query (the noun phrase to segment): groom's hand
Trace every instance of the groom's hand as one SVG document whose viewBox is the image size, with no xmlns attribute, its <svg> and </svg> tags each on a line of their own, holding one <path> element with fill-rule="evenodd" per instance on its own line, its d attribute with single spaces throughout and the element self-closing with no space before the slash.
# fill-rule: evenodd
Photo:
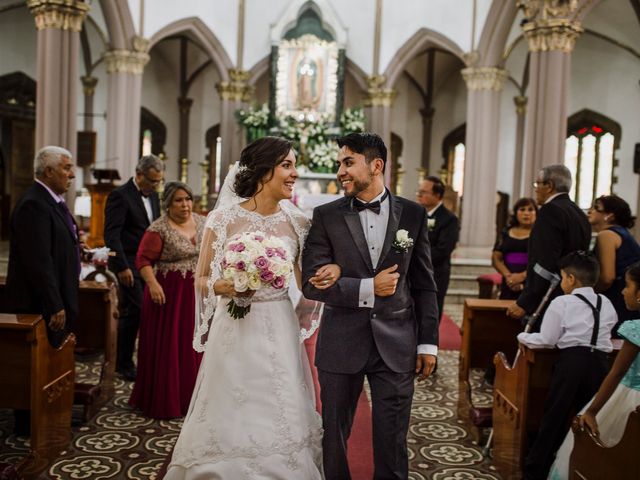
<svg viewBox="0 0 640 480">
<path fill-rule="evenodd" d="M 399 265 L 395 264 L 392 266 L 379 272 L 374 278 L 374 292 L 375 296 L 384 297 L 390 296 L 395 293 L 398 280 L 400 276 L 396 271 Z"/>
<path fill-rule="evenodd" d="M 418 376 L 418 381 L 423 381 L 429 377 L 435 367 L 436 363 L 436 356 L 427 354 L 418 354 L 416 360 L 416 368 L 415 372 Z"/>
</svg>

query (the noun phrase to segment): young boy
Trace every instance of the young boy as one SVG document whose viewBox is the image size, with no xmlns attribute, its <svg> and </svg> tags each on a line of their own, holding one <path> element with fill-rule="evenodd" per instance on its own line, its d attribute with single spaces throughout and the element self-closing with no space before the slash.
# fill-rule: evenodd
<svg viewBox="0 0 640 480">
<path fill-rule="evenodd" d="M 520 333 L 517 340 L 531 348 L 560 348 L 560 354 L 554 366 L 548 395 L 545 402 L 543 417 L 537 437 L 528 454 L 524 466 L 525 480 L 546 480 L 556 452 L 568 431 L 570 415 L 579 411 L 595 394 L 608 371 L 607 353 L 612 351 L 611 331 L 617 320 L 617 315 L 611 302 L 602 295 L 596 295 L 593 288 L 599 276 L 599 264 L 593 255 L 579 251 L 568 254 L 560 260 L 561 278 L 561 287 L 565 295 L 558 297 L 551 302 L 544 316 L 539 333 Z"/>
</svg>

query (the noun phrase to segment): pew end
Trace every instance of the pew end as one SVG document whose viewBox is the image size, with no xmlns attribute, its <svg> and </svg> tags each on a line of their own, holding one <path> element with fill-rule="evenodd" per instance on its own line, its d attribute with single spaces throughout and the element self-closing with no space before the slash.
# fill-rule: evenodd
<svg viewBox="0 0 640 480">
<path fill-rule="evenodd" d="M 574 434 L 574 447 L 570 459 L 570 470 L 569 479 L 574 480 L 597 480 L 613 478 L 617 480 L 635 480 L 640 478 L 640 462 L 638 458 L 638 445 L 640 445 L 640 405 L 636 410 L 630 413 L 628 419 L 624 433 L 620 441 L 615 445 L 606 445 L 586 429 L 581 428 L 576 418 L 571 426 Z"/>
<path fill-rule="evenodd" d="M 4 366 L 0 371 L 0 406 L 5 408 L 30 410 L 30 454 L 16 467 L 21 479 L 35 478 L 69 445 L 71 438 L 71 416 L 73 400 L 75 335 L 70 334 L 59 347 L 53 348 L 48 341 L 44 319 L 39 315 L 15 315 L 2 313 L 0 317 L 0 364 Z"/>
<path fill-rule="evenodd" d="M 558 349 L 530 349 L 520 343 L 518 353 L 512 365 L 509 363 L 505 354 L 499 351 L 494 357 L 496 372 L 493 397 L 493 413 L 494 443 L 492 455 L 494 464 L 505 479 L 522 479 L 522 467 L 529 444 L 529 440 L 536 432 L 541 420 L 553 364 L 558 356 Z"/>
</svg>

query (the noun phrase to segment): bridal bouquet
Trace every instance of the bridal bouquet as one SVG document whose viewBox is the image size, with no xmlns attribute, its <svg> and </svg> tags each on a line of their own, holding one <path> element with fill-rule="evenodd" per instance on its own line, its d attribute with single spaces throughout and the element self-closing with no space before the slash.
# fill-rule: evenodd
<svg viewBox="0 0 640 480">
<path fill-rule="evenodd" d="M 261 231 L 232 235 L 226 249 L 222 263 L 222 275 L 224 279 L 233 281 L 236 292 L 258 291 L 263 288 L 286 289 L 293 271 L 293 267 L 283 241 L 277 237 L 264 235 Z M 229 304 L 227 310 L 234 319 L 243 318 L 251 309 L 251 296 L 246 297 L 234 297 Z"/>
</svg>

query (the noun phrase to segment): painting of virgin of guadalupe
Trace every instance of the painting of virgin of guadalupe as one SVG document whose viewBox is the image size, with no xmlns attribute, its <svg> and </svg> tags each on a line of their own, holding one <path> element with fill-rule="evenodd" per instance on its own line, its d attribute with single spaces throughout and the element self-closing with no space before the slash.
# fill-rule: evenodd
<svg viewBox="0 0 640 480">
<path fill-rule="evenodd" d="M 335 117 L 335 112 L 337 99 L 338 71 L 338 46 L 333 42 L 328 42 L 308 34 L 294 40 L 283 40 L 278 47 L 278 53 L 276 83 L 276 111 L 278 115 L 292 115 L 298 117 L 303 116 L 309 118 L 324 116 L 331 120 Z"/>
</svg>

